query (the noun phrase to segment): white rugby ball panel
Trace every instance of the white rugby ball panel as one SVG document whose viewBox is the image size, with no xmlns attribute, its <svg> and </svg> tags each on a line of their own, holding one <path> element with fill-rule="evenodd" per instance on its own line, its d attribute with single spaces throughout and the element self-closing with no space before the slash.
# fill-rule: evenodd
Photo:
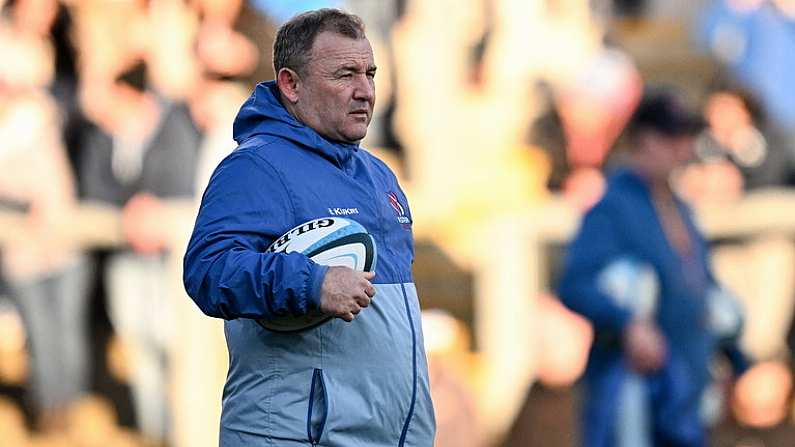
<svg viewBox="0 0 795 447">
<path fill-rule="evenodd" d="M 348 219 L 329 217 L 309 221 L 295 227 L 286 232 L 270 245 L 266 251 L 271 252 L 284 252 L 288 253 L 293 252 L 306 253 L 346 235 L 356 233 L 368 233 L 359 223 Z"/>
<path fill-rule="evenodd" d="M 298 252 L 303 254 L 319 264 L 330 266 L 345 266 L 358 271 L 374 271 L 377 257 L 375 241 L 362 225 L 350 219 L 335 217 L 327 217 L 309 221 L 290 229 L 268 247 L 267 252 L 284 253 Z M 331 317 L 322 313 L 317 309 L 305 315 L 280 317 L 272 320 L 261 319 L 256 321 L 263 327 L 272 331 L 283 332 L 291 332 L 309 329 L 328 321 Z"/>
<path fill-rule="evenodd" d="M 312 260 L 320 264 L 330 266 L 344 266 L 359 271 L 363 271 L 366 255 L 366 247 L 362 244 L 355 243 L 336 246 L 320 252 L 313 256 L 309 256 Z"/>
<path fill-rule="evenodd" d="M 611 262 L 599 272 L 597 279 L 597 287 L 619 306 L 629 310 L 635 315 L 646 317 L 652 316 L 656 309 L 659 291 L 659 280 L 656 272 L 650 264 L 628 257 L 621 257 Z"/>
<path fill-rule="evenodd" d="M 724 341 L 733 340 L 740 336 L 743 324 L 744 316 L 744 310 L 738 298 L 731 292 L 725 288 L 717 287 L 712 287 L 707 295 L 707 306 L 709 326 L 713 333 L 719 340 Z"/>
<path fill-rule="evenodd" d="M 315 244 L 308 250 L 303 253 L 319 264 L 332 266 L 345 265 L 355 270 L 369 272 L 374 271 L 375 267 L 376 255 L 375 244 L 371 236 L 365 232 L 349 234 L 338 239 L 325 241 L 323 245 Z M 346 262 L 344 255 L 347 255 L 348 261 L 354 265 L 335 263 L 338 262 Z M 336 259 L 333 264 L 326 262 L 332 259 Z M 337 232 L 331 236 L 337 236 Z"/>
</svg>

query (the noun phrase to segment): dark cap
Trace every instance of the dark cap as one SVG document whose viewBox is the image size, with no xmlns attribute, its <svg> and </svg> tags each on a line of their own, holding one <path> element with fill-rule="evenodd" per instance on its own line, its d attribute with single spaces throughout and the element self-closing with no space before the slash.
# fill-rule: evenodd
<svg viewBox="0 0 795 447">
<path fill-rule="evenodd" d="M 632 133 L 645 129 L 654 131 L 667 136 L 695 135 L 703 129 L 705 123 L 701 116 L 687 109 L 679 97 L 670 90 L 650 90 L 645 93 L 640 103 L 628 123 L 628 130 Z"/>
</svg>

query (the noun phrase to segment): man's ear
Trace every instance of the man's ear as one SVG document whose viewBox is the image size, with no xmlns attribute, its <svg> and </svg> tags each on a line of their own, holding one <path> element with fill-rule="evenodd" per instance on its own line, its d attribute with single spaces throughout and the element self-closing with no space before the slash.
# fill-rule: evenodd
<svg viewBox="0 0 795 447">
<path fill-rule="evenodd" d="M 294 104 L 298 102 L 298 91 L 300 87 L 301 80 L 297 72 L 289 68 L 283 67 L 278 71 L 276 78 L 277 85 L 283 97 L 291 103 Z"/>
</svg>

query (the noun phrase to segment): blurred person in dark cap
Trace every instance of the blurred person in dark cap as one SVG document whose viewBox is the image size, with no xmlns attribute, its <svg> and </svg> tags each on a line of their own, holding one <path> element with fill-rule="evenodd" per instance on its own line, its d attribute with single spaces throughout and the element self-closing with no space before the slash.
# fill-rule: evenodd
<svg viewBox="0 0 795 447">
<path fill-rule="evenodd" d="M 702 399 L 711 381 L 709 366 L 716 351 L 724 349 L 736 371 L 746 369 L 746 359 L 735 346 L 743 318 L 735 299 L 718 284 L 712 272 L 706 240 L 694 223 L 689 208 L 671 188 L 669 180 L 673 172 L 692 158 L 694 138 L 704 125 L 700 117 L 688 109 L 674 92 L 661 89 L 647 90 L 629 123 L 625 134 L 630 147 L 626 165 L 610 175 L 605 195 L 585 216 L 569 248 L 559 292 L 565 304 L 588 319 L 594 327 L 594 337 L 584 378 L 583 446 L 703 446 L 707 444 L 702 413 Z M 629 273 L 619 278 L 626 290 L 623 303 L 613 290 L 604 286 L 605 275 L 620 260 L 631 260 Z M 644 270 L 651 272 L 653 287 L 638 280 L 637 272 Z M 645 311 L 640 309 L 642 299 L 650 300 Z"/>
</svg>

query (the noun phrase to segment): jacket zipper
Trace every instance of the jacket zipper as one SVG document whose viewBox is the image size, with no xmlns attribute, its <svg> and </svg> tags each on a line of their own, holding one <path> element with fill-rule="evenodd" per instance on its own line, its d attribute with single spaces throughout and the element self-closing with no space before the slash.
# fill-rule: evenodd
<svg viewBox="0 0 795 447">
<path fill-rule="evenodd" d="M 402 447 L 404 446 L 410 422 L 412 418 L 416 402 L 417 382 L 417 363 L 416 334 L 409 304 L 409 302 L 405 288 L 405 284 L 401 282 L 401 287 L 408 319 L 411 330 L 412 338 L 412 358 L 413 376 L 412 397 L 409 411 L 404 424 L 398 445 L 398 447 Z"/>
<path fill-rule="evenodd" d="M 328 413 L 328 398 L 323 375 L 321 369 L 315 368 L 313 372 L 312 380 L 309 397 L 307 419 L 307 427 L 306 425 L 308 440 L 312 446 L 317 446 L 319 443 L 323 433 Z M 322 417 L 317 432 L 317 436 L 313 436 L 312 424 L 312 420 L 316 389 L 318 384 L 320 389 L 316 392 L 322 393 L 323 409 Z"/>
</svg>

